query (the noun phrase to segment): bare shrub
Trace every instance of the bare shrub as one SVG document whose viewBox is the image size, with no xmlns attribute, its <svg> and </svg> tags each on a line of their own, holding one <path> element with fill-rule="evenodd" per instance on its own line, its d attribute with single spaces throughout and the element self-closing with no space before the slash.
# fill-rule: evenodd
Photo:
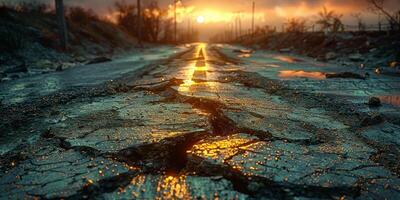
<svg viewBox="0 0 400 200">
<path fill-rule="evenodd" d="M 71 20 L 75 22 L 87 22 L 93 20 L 99 20 L 99 18 L 95 12 L 91 9 L 87 9 L 80 7 L 69 7 L 67 13 L 67 17 Z"/>
<path fill-rule="evenodd" d="M 336 33 L 337 32 L 344 31 L 344 24 L 343 24 L 341 19 L 343 15 L 337 14 L 332 10 L 329 10 L 325 7 L 323 7 L 322 12 L 321 10 L 318 14 L 320 19 L 316 21 L 316 24 L 320 25 L 322 31 L 326 32 L 332 32 Z"/>
<path fill-rule="evenodd" d="M 286 23 L 286 32 L 297 33 L 302 33 L 306 31 L 306 20 L 298 18 L 289 18 Z"/>
<path fill-rule="evenodd" d="M 391 30 L 395 31 L 399 31 L 400 29 L 400 9 L 399 9 L 394 12 L 390 12 L 387 7 L 386 9 L 385 6 L 385 0 L 367 0 L 368 4 L 369 2 L 369 8 L 374 12 L 383 15 L 386 19 L 390 26 Z"/>
</svg>

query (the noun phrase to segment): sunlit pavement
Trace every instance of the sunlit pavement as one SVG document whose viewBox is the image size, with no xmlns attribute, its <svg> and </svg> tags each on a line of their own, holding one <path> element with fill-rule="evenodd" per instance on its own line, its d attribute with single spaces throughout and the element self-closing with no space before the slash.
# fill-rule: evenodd
<svg viewBox="0 0 400 200">
<path fill-rule="evenodd" d="M 315 62 L 306 58 L 274 54 L 260 51 L 254 52 L 234 53 L 241 47 L 200 43 L 187 47 L 187 51 L 161 63 L 150 66 L 138 76 L 122 76 L 117 78 L 100 93 L 81 95 L 59 101 L 52 105 L 35 107 L 34 119 L 29 118 L 28 125 L 11 126 L 5 123 L 2 129 L 32 136 L 31 129 L 40 130 L 30 143 L 11 150 L 3 150 L 0 184 L 0 199 L 51 198 L 148 199 L 268 199 L 400 199 L 399 158 L 400 143 L 399 98 L 400 84 L 397 77 L 371 74 L 367 80 L 347 79 L 326 79 L 324 74 L 347 70 L 339 67 Z M 369 107 L 367 103 L 370 96 L 380 96 L 383 106 L 375 108 Z"/>
</svg>

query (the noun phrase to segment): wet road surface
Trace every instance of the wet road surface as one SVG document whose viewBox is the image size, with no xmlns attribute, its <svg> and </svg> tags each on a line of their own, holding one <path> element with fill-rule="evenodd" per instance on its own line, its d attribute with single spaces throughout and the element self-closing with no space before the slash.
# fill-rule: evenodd
<svg viewBox="0 0 400 200">
<path fill-rule="evenodd" d="M 1 136 L 4 144 L 12 143 L 12 135 L 21 135 L 30 138 L 12 149 L 4 145 L 1 158 L 0 185 L 0 199 L 66 198 L 121 199 L 400 199 L 400 153 L 400 128 L 398 98 L 400 87 L 399 78 L 373 74 L 365 80 L 353 79 L 326 79 L 324 74 L 343 71 L 344 69 L 298 57 L 259 52 L 234 53 L 235 46 L 202 44 L 193 45 L 167 60 L 159 61 L 139 70 L 133 75 L 125 75 L 114 78 L 113 82 L 95 83 L 84 88 L 71 85 L 71 90 L 53 91 L 40 96 L 41 100 L 12 104 L 3 104 L 1 109 L 6 113 L 1 128 L 2 132 L 9 132 L 8 137 Z M 383 105 L 377 108 L 368 107 L 367 103 L 370 96 L 381 97 Z"/>
</svg>

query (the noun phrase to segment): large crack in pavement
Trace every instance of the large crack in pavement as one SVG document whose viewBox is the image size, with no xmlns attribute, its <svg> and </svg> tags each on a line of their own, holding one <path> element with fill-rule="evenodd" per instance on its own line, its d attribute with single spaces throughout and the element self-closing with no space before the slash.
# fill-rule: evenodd
<svg viewBox="0 0 400 200">
<path fill-rule="evenodd" d="M 112 93 L 87 99 L 76 99 L 59 106 L 48 118 L 52 123 L 49 130 L 44 131 L 39 142 L 1 158 L 6 164 L 0 172 L 1 198 L 31 198 L 38 197 L 46 199 L 68 198 L 125 199 L 137 198 L 142 199 L 239 199 L 260 198 L 285 199 L 308 198 L 327 199 L 393 197 L 400 195 L 399 180 L 383 167 L 368 159 L 377 152 L 351 134 L 355 121 L 352 116 L 348 117 L 351 123 L 344 123 L 342 118 L 325 109 L 328 100 L 299 92 L 288 93 L 290 89 L 281 82 L 267 79 L 254 72 L 246 72 L 235 68 L 241 61 L 226 56 L 216 49 L 201 44 L 140 75 L 140 79 L 125 78 L 116 82 Z M 310 107 L 317 101 L 322 105 Z"/>
</svg>

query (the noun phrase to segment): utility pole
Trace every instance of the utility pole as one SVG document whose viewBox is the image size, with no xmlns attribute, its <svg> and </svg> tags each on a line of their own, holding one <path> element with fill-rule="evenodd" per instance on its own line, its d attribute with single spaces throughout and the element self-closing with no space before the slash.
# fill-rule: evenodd
<svg viewBox="0 0 400 200">
<path fill-rule="evenodd" d="M 380 33 L 382 31 L 381 20 L 381 15 L 379 12 L 378 17 L 378 27 Z"/>
<path fill-rule="evenodd" d="M 190 34 L 191 28 L 191 19 L 189 16 L 187 23 L 188 23 L 187 26 L 188 26 L 187 29 L 187 38 L 188 42 L 191 42 L 191 32 Z"/>
<path fill-rule="evenodd" d="M 141 0 L 137 0 L 137 13 L 138 17 L 137 32 L 138 44 L 141 48 L 142 44 L 142 36 L 141 38 L 142 34 L 142 19 L 141 4 Z"/>
<path fill-rule="evenodd" d="M 242 33 L 242 29 L 241 16 L 241 12 L 239 12 L 239 22 L 238 20 L 239 26 L 239 37 L 241 37 Z"/>
<path fill-rule="evenodd" d="M 255 33 L 255 3 L 253 0 L 252 5 L 252 35 L 256 34 Z"/>
<path fill-rule="evenodd" d="M 66 22 L 65 20 L 65 16 L 63 0 L 55 0 L 56 12 L 57 20 L 59 28 L 59 33 L 60 37 L 61 47 L 65 50 L 67 50 L 68 39 Z"/>
<path fill-rule="evenodd" d="M 174 0 L 174 42 L 177 43 L 177 1 L 179 0 Z"/>
<path fill-rule="evenodd" d="M 239 35 L 238 32 L 239 32 L 238 29 L 238 17 L 236 14 L 235 21 L 235 41 L 237 39 Z"/>
</svg>

